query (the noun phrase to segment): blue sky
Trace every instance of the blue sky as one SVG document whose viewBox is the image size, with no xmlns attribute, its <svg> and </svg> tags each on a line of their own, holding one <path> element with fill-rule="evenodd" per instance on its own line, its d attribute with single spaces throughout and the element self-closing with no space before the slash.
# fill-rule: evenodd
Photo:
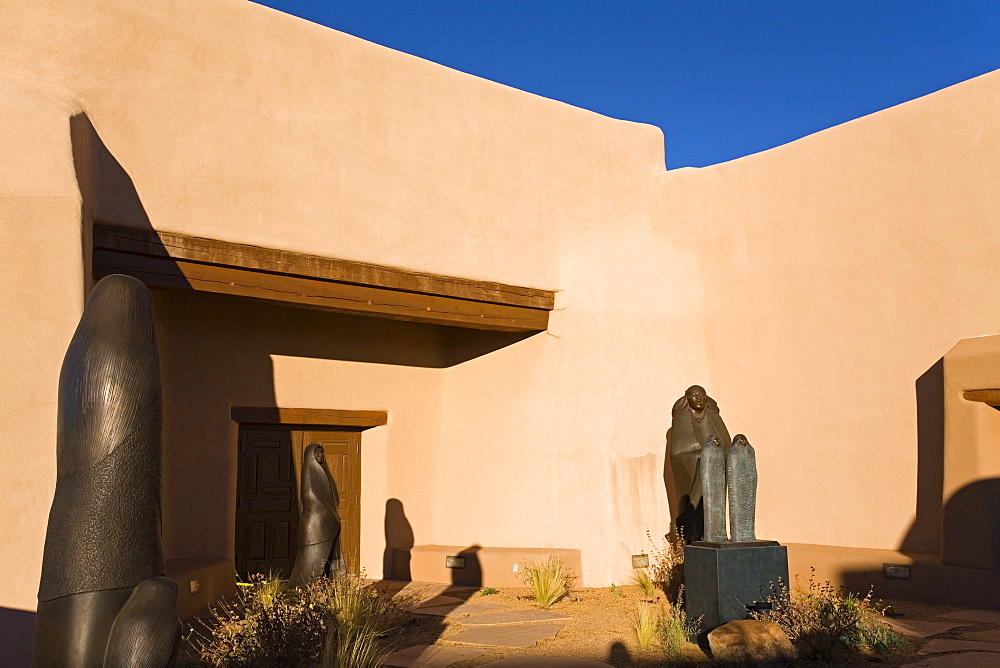
<svg viewBox="0 0 1000 668">
<path fill-rule="evenodd" d="M 614 117 L 657 125 L 665 132 L 668 167 L 705 166 L 761 151 L 1000 68 L 1000 0 L 417 0 L 255 0 L 262 4 L 459 70 Z"/>
</svg>

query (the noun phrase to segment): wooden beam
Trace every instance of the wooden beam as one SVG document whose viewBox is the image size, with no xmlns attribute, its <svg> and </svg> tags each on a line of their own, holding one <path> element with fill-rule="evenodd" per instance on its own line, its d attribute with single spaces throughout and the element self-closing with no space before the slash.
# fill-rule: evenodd
<svg viewBox="0 0 1000 668">
<path fill-rule="evenodd" d="M 554 293 L 544 290 L 421 273 L 392 268 L 186 236 L 97 223 L 94 230 L 93 274 L 96 279 L 117 272 L 137 277 L 151 287 L 202 291 L 255 298 L 326 310 L 479 329 L 515 332 L 543 331 L 547 327 L 548 313 L 554 306 Z"/>
<path fill-rule="evenodd" d="M 370 411 L 267 407 L 234 407 L 230 408 L 232 421 L 242 423 L 272 425 L 302 425 L 348 427 L 365 429 L 387 424 L 387 411 Z"/>
<path fill-rule="evenodd" d="M 1000 407 L 1000 389 L 981 389 L 977 390 L 963 391 L 963 398 L 969 401 L 983 402 L 995 407 Z"/>
</svg>

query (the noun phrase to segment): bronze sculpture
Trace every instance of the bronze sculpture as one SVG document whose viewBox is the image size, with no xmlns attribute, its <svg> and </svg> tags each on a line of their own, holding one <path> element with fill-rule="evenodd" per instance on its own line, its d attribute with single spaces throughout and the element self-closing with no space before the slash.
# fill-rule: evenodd
<svg viewBox="0 0 1000 668">
<path fill-rule="evenodd" d="M 713 436 L 717 438 L 725 455 L 732 444 L 729 434 L 720 414 L 717 402 L 708 396 L 704 388 L 695 384 L 686 390 L 684 395 L 674 403 L 672 410 L 672 421 L 669 438 L 670 461 L 678 500 L 676 520 L 677 530 L 682 533 L 687 542 L 701 539 L 704 533 L 704 512 L 702 506 L 701 453 L 703 445 Z"/>
<path fill-rule="evenodd" d="M 91 294 L 62 364 L 58 390 L 57 479 L 44 546 L 32 666 L 165 666 L 170 663 L 180 628 L 176 613 L 177 585 L 165 577 L 160 535 L 161 393 L 158 357 L 149 290 L 139 280 L 115 274 L 101 280 Z"/>
<path fill-rule="evenodd" d="M 710 542 L 721 542 L 727 540 L 726 525 L 726 456 L 718 436 L 712 435 L 705 443 L 701 451 L 702 504 L 704 516 L 704 540 Z"/>
<path fill-rule="evenodd" d="M 757 481 L 757 474 L 754 450 L 744 435 L 738 434 L 734 439 L 726 460 L 726 478 L 728 493 L 731 542 L 747 543 L 755 541 L 755 508 Z"/>
<path fill-rule="evenodd" d="M 339 500 L 335 483 L 327 466 L 323 447 L 316 442 L 307 447 L 303 456 L 300 488 L 302 507 L 299 520 L 298 549 L 289 581 L 289 585 L 301 587 L 311 580 L 324 575 L 333 575 L 345 569 L 340 540 L 341 523 L 338 511 Z"/>
</svg>

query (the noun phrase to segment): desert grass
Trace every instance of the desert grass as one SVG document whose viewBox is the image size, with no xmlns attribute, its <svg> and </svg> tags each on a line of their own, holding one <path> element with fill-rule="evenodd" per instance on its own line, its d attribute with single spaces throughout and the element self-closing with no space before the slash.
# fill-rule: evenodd
<svg viewBox="0 0 1000 668">
<path fill-rule="evenodd" d="M 546 609 L 569 594 L 572 582 L 575 578 L 571 570 L 560 557 L 554 554 L 548 556 L 524 560 L 519 562 L 520 579 L 532 590 L 535 602 L 541 607 Z"/>
<path fill-rule="evenodd" d="M 630 577 L 632 584 L 636 585 L 647 597 L 651 597 L 655 595 L 658 588 L 657 584 L 653 580 L 647 568 L 634 569 Z"/>
<path fill-rule="evenodd" d="M 637 642 L 642 649 L 647 649 L 652 646 L 657 636 L 657 632 L 658 616 L 655 611 L 652 604 L 645 602 L 639 602 L 633 611 L 632 620 L 632 629 Z"/>
</svg>

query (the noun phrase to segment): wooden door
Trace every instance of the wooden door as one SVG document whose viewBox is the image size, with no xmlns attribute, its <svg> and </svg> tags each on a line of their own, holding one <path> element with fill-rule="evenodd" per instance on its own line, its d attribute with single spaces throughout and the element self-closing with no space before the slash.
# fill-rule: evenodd
<svg viewBox="0 0 1000 668">
<path fill-rule="evenodd" d="M 314 441 L 321 444 L 340 499 L 339 510 L 342 524 L 341 543 L 348 571 L 358 573 L 360 561 L 360 431 L 294 426 L 241 425 L 239 441 L 239 461 L 236 524 L 236 569 L 241 578 L 247 578 L 250 574 L 275 572 L 287 577 L 291 570 L 297 548 L 297 528 L 300 509 L 299 486 L 302 458 L 305 448 Z"/>
<path fill-rule="evenodd" d="M 298 480 L 293 464 L 293 453 L 297 444 L 294 432 L 287 429 L 270 429 L 263 427 L 245 427 L 240 430 L 236 533 L 236 570 L 243 580 L 253 573 L 280 573 L 284 578 L 290 574 L 296 546 L 298 511 Z"/>
</svg>

